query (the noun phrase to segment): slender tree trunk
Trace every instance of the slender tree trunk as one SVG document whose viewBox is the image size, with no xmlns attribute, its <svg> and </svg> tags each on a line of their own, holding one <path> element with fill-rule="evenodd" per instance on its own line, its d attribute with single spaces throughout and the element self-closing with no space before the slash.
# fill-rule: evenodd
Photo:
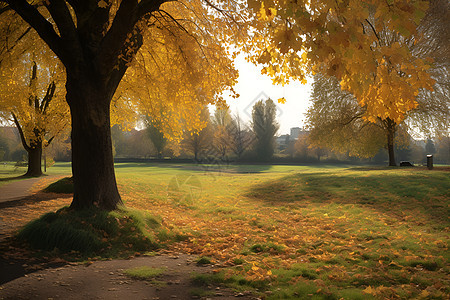
<svg viewBox="0 0 450 300">
<path fill-rule="evenodd" d="M 25 176 L 36 177 L 42 176 L 43 175 L 42 168 L 42 143 L 38 143 L 32 147 L 27 149 L 28 157 L 28 168 L 26 173 Z"/>
<path fill-rule="evenodd" d="M 71 110 L 72 126 L 72 169 L 74 181 L 74 195 L 71 208 L 79 209 L 96 206 L 102 209 L 113 210 L 117 208 L 122 202 L 117 187 L 114 169 L 110 123 L 110 97 L 101 88 L 101 84 L 96 84 L 91 80 L 89 82 L 89 76 L 84 75 L 80 81 L 69 77 L 66 84 L 67 94 L 66 96 Z"/>
<path fill-rule="evenodd" d="M 387 129 L 386 127 L 387 133 L 387 145 L 389 160 L 389 166 L 396 166 L 395 156 L 394 149 L 394 140 L 396 128 L 396 124 L 393 120 L 387 119 Z"/>
</svg>

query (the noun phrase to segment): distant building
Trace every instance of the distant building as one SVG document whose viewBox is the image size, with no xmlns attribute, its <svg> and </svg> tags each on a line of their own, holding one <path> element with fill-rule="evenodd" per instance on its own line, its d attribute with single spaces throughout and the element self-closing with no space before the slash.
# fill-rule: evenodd
<svg viewBox="0 0 450 300">
<path fill-rule="evenodd" d="M 299 127 L 294 127 L 290 129 L 290 139 L 293 140 L 297 140 L 302 131 L 303 130 Z"/>
</svg>

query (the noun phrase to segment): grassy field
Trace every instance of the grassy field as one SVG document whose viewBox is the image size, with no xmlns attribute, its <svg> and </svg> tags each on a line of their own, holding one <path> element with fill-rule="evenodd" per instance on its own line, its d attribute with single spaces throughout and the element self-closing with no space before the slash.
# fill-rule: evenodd
<svg viewBox="0 0 450 300">
<path fill-rule="evenodd" d="M 187 237 L 187 239 L 169 246 L 172 250 L 194 253 L 217 266 L 218 272 L 212 276 L 199 276 L 195 280 L 200 284 L 222 281 L 241 291 L 251 290 L 272 299 L 317 299 L 420 298 L 449 298 L 449 259 L 450 171 L 437 169 L 430 171 L 422 168 L 368 168 L 348 166 L 278 166 L 262 165 L 217 167 L 205 165 L 135 164 L 116 164 L 117 181 L 125 206 L 148 211 L 162 218 L 162 223 L 167 230 Z M 69 164 L 57 164 L 49 170 L 50 174 L 70 174 Z"/>
<path fill-rule="evenodd" d="M 4 185 L 13 181 L 20 180 L 20 176 L 26 173 L 26 167 L 17 167 L 15 166 L 15 162 L 4 162 L 0 163 L 0 187 Z"/>
</svg>

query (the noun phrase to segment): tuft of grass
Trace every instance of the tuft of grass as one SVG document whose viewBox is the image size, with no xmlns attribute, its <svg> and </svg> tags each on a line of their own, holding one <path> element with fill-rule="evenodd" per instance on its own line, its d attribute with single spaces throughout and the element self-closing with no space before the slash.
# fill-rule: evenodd
<svg viewBox="0 0 450 300">
<path fill-rule="evenodd" d="M 239 258 L 235 258 L 234 260 L 233 258 L 233 264 L 236 265 L 241 265 L 245 263 L 245 260 Z"/>
<path fill-rule="evenodd" d="M 163 274 L 166 270 L 166 268 L 156 268 L 145 266 L 140 266 L 142 267 L 137 267 L 129 269 L 124 270 L 124 273 L 129 276 L 136 279 L 145 280 L 153 279 Z"/>
<path fill-rule="evenodd" d="M 212 264 L 211 258 L 207 257 L 200 257 L 196 262 L 197 264 L 202 265 Z"/>
<path fill-rule="evenodd" d="M 237 275 L 227 276 L 223 271 L 218 273 L 210 274 L 193 274 L 191 280 L 192 284 L 198 287 L 207 286 L 221 285 L 225 285 L 233 289 L 238 291 L 261 290 L 265 290 L 267 287 L 268 281 L 262 280 L 246 280 L 243 276 Z"/>
<path fill-rule="evenodd" d="M 284 252 L 285 247 L 282 245 L 277 244 L 270 242 L 269 243 L 263 244 L 256 244 L 251 246 L 250 249 L 251 252 L 258 253 L 266 252 L 270 253 L 277 254 Z"/>
<path fill-rule="evenodd" d="M 45 192 L 52 193 L 56 193 L 69 194 L 73 193 L 73 177 L 66 177 L 64 178 L 59 180 L 53 183 L 46 187 L 43 191 Z"/>
<path fill-rule="evenodd" d="M 64 253 L 74 252 L 83 257 L 89 257 L 94 254 L 101 257 L 126 257 L 134 253 L 151 251 L 162 247 L 162 243 L 157 237 L 161 231 L 168 232 L 160 224 L 158 219 L 142 211 L 127 209 L 122 209 L 110 212 L 94 208 L 77 211 L 65 207 L 55 212 L 48 213 L 24 226 L 19 232 L 17 236 L 19 240 L 29 244 L 32 248 L 50 251 L 57 250 Z M 164 242 L 168 242 L 167 238 Z"/>
<path fill-rule="evenodd" d="M 438 263 L 433 261 L 412 261 L 408 263 L 411 267 L 415 267 L 420 266 L 429 271 L 436 271 L 439 267 Z"/>
</svg>

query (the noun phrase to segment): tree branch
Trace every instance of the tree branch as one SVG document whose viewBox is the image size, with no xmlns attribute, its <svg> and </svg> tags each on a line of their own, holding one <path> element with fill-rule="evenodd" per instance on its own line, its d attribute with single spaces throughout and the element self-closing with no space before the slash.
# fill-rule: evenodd
<svg viewBox="0 0 450 300">
<path fill-rule="evenodd" d="M 374 27 L 370 22 L 368 19 L 366 19 L 364 20 L 368 23 L 372 30 L 379 42 L 379 43 L 381 47 L 381 41 L 379 36 L 376 31 Z"/>
<path fill-rule="evenodd" d="M 44 147 L 48 147 L 54 139 L 55 137 L 56 136 L 52 136 L 46 143 Z"/>
<path fill-rule="evenodd" d="M 96 57 L 99 63 L 97 67 L 103 76 L 109 74 L 114 68 L 118 69 L 118 58 L 121 53 L 126 53 L 135 54 L 139 50 L 125 49 L 129 46 L 127 42 L 128 36 L 132 31 L 137 21 L 137 10 L 138 0 L 129 0 L 127 1 L 122 1 L 116 14 L 112 24 L 102 41 L 97 52 L 98 57 Z M 113 85 L 108 82 L 109 87 Z"/>
<path fill-rule="evenodd" d="M 17 128 L 18 129 L 22 144 L 26 151 L 28 152 L 32 150 L 32 148 L 27 144 L 26 139 L 24 135 L 24 133 L 20 124 L 16 116 L 13 112 L 11 112 L 14 122 Z"/>
<path fill-rule="evenodd" d="M 81 49 L 75 25 L 70 12 L 67 5 L 64 1 L 56 0 L 49 0 L 50 3 L 47 8 L 56 24 L 58 28 L 61 38 L 66 46 L 66 47 L 70 47 L 71 51 L 75 51 L 80 52 Z"/>
<path fill-rule="evenodd" d="M 25 0 L 6 0 L 6 1 L 14 11 L 15 11 L 31 26 L 35 29 L 38 34 L 47 44 L 56 55 L 60 58 L 63 63 L 67 62 L 67 59 L 63 44 L 61 39 L 55 31 L 52 24 L 46 20 L 46 18 L 39 13 L 39 11 Z"/>
<path fill-rule="evenodd" d="M 46 94 L 41 103 L 40 110 L 42 114 L 46 114 L 46 111 L 49 105 L 49 104 L 53 98 L 56 87 L 56 84 L 53 82 L 51 82 L 48 87 L 46 93 Z"/>
<path fill-rule="evenodd" d="M 349 119 L 351 120 L 348 121 L 340 124 L 340 125 L 345 126 L 349 124 L 354 121 L 354 120 L 359 119 L 362 117 L 362 114 L 358 115 L 356 115 Z"/>
<path fill-rule="evenodd" d="M 171 2 L 176 0 L 160 0 L 156 1 L 152 0 L 143 0 L 138 4 L 137 9 L 137 18 L 139 19 L 146 15 L 146 14 L 151 13 L 158 10 L 161 5 L 166 2 Z"/>
</svg>

